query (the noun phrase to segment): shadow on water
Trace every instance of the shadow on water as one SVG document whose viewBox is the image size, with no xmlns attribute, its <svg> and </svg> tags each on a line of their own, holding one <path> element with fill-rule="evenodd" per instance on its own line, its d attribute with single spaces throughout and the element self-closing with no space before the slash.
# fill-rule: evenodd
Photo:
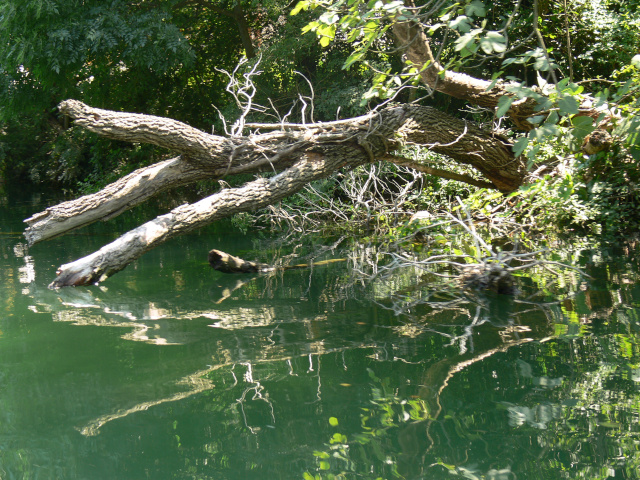
<svg viewBox="0 0 640 480">
<path fill-rule="evenodd" d="M 20 235 L 20 220 L 37 210 L 37 204 L 4 204 L 1 209 L 0 280 L 0 478 L 195 478 L 236 479 L 259 478 L 455 478 L 476 479 L 638 478 L 640 355 L 638 345 L 640 286 L 633 251 L 582 248 L 571 255 L 594 279 L 567 278 L 565 287 L 536 296 L 441 295 L 400 308 L 395 302 L 416 298 L 412 272 L 369 284 L 358 281 L 353 262 L 363 254 L 357 242 L 347 242 L 326 252 L 326 258 L 349 256 L 349 262 L 259 276 L 225 276 L 208 268 L 206 252 L 215 247 L 264 262 L 289 254 L 321 251 L 323 243 L 277 247 L 256 235 L 243 235 L 226 223 L 166 243 L 100 286 L 47 290 L 57 265 L 91 252 L 126 229 L 126 222 L 149 213 L 140 211 L 119 224 L 99 225 L 27 249 Z"/>
</svg>

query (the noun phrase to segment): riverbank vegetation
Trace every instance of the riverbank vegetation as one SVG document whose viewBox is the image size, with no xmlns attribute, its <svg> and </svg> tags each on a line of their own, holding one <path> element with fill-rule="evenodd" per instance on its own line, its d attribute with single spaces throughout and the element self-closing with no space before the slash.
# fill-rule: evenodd
<svg viewBox="0 0 640 480">
<path fill-rule="evenodd" d="M 92 194 L 28 218 L 27 238 L 33 243 L 115 215 L 169 188 L 181 192 L 177 198 L 211 195 L 200 202 L 169 213 L 160 221 L 169 228 L 150 240 L 160 220 L 145 230 L 145 244 L 135 251 L 125 242 L 112 248 L 133 253 L 110 265 L 95 265 L 95 254 L 56 285 L 91 283 L 106 278 L 170 236 L 231 214 L 238 226 L 261 225 L 308 233 L 348 228 L 359 235 L 401 236 L 410 217 L 419 210 L 427 218 L 463 210 L 504 237 L 505 225 L 517 225 L 517 234 L 528 240 L 558 235 L 619 236 L 638 231 L 640 136 L 640 18 L 638 1 L 568 0 L 561 2 L 404 1 L 318 0 L 294 2 L 147 1 L 138 3 L 59 0 L 55 2 L 16 1 L 0 6 L 0 100 L 0 172 L 5 190 L 17 185 L 56 189 L 69 195 Z M 192 224 L 179 219 L 194 215 L 199 204 L 198 221 Z"/>
</svg>

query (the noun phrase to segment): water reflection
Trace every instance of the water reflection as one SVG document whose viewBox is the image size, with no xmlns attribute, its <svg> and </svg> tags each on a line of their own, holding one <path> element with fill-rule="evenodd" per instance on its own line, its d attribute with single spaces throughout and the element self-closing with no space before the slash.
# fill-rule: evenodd
<svg viewBox="0 0 640 480">
<path fill-rule="evenodd" d="M 476 479 L 638 478 L 640 389 L 640 284 L 636 259 L 627 252 L 584 249 L 566 253 L 594 278 L 585 280 L 569 275 L 565 284 L 532 297 L 462 296 L 430 289 L 409 270 L 386 282 L 362 285 L 353 275 L 357 260 L 375 255 L 371 247 L 354 245 L 334 256 L 350 256 L 350 263 L 264 276 L 225 276 L 208 270 L 205 251 L 228 242 L 236 253 L 281 257 L 291 251 L 267 251 L 252 239 L 211 230 L 178 240 L 146 256 L 101 286 L 52 290 L 45 288 L 56 266 L 104 242 L 100 228 L 93 234 L 54 240 L 27 250 L 18 235 L 0 235 L 0 331 L 0 478 L 288 478 L 455 478 Z M 9 233 L 18 228 L 17 220 L 8 218 Z"/>
</svg>

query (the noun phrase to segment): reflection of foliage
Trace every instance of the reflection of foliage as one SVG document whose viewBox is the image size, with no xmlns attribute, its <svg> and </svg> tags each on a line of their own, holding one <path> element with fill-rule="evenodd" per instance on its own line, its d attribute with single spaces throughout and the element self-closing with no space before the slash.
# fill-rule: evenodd
<svg viewBox="0 0 640 480">
<path fill-rule="evenodd" d="M 317 450 L 312 453 L 317 458 L 317 470 L 315 475 L 308 472 L 303 473 L 305 480 L 325 479 L 330 480 L 356 476 L 360 478 L 404 478 L 398 470 L 397 455 L 390 453 L 398 450 L 389 434 L 389 430 L 399 427 L 400 425 L 421 422 L 429 418 L 429 408 L 423 399 L 403 399 L 394 392 L 389 378 L 379 379 L 371 368 L 367 370 L 372 381 L 370 407 L 362 408 L 360 420 L 362 431 L 352 435 L 352 441 L 349 441 L 347 436 L 339 432 L 339 420 L 332 416 L 328 422 L 337 429 L 323 450 Z"/>
</svg>

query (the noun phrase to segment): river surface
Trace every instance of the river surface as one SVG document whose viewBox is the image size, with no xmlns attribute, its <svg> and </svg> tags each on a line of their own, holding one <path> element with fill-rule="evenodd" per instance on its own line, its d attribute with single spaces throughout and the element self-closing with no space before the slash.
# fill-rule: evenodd
<svg viewBox="0 0 640 480">
<path fill-rule="evenodd" d="M 0 479 L 488 479 L 496 480 L 640 478 L 640 285 L 636 247 L 578 247 L 568 256 L 592 278 L 573 272 L 542 296 L 454 296 L 421 304 L 410 274 L 372 283 L 361 282 L 353 259 L 371 256 L 371 248 L 349 244 L 350 261 L 259 276 L 221 274 L 210 269 L 205 259 L 211 247 L 265 263 L 286 255 L 316 253 L 316 260 L 348 256 L 335 239 L 304 246 L 291 241 L 279 244 L 255 231 L 244 233 L 226 223 L 175 239 L 151 252 L 99 286 L 48 290 L 57 267 L 98 249 L 149 216 L 140 211 L 27 248 L 22 233 L 22 220 L 45 206 L 38 198 L 20 202 L 0 199 Z"/>
</svg>

